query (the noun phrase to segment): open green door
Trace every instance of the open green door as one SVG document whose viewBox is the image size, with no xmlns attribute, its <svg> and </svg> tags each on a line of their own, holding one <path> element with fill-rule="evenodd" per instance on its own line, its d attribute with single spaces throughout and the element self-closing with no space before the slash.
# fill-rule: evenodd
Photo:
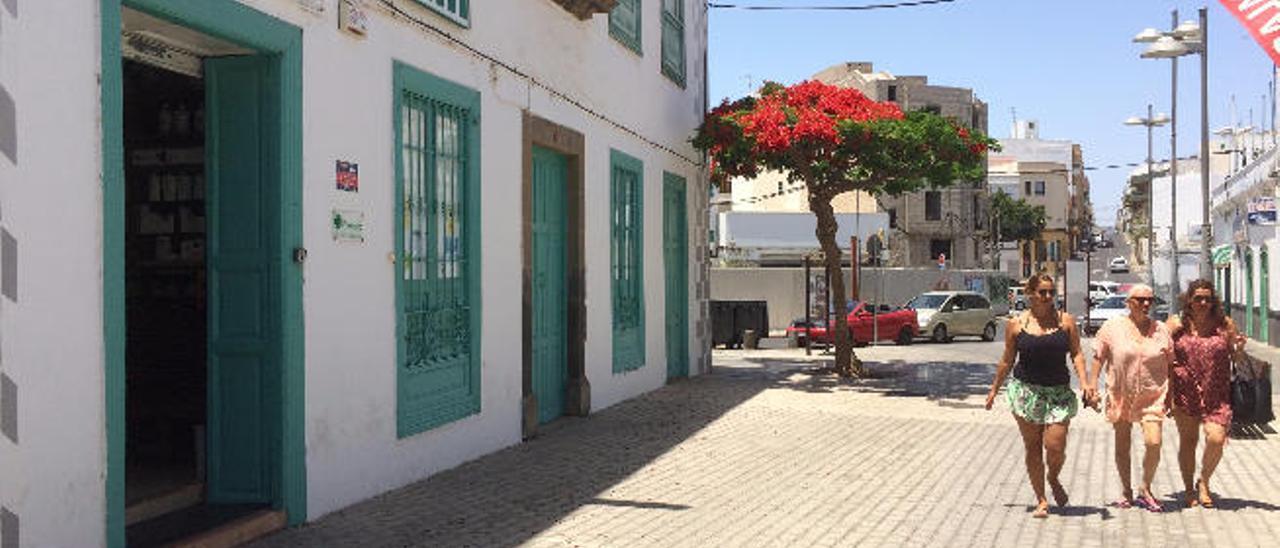
<svg viewBox="0 0 1280 548">
<path fill-rule="evenodd" d="M 664 199 L 663 203 L 664 227 L 664 257 L 666 289 L 666 338 L 668 378 L 688 377 L 688 324 L 687 257 L 688 249 L 686 207 L 686 183 L 684 178 L 664 171 Z"/>
<path fill-rule="evenodd" d="M 567 185 L 568 163 L 565 156 L 537 146 L 532 148 L 533 221 L 532 232 L 533 259 L 532 288 L 533 390 L 537 401 L 539 422 L 544 423 L 563 415 L 568 377 L 566 279 L 566 206 L 565 189 Z"/>
<path fill-rule="evenodd" d="M 206 62 L 207 145 L 208 293 L 209 302 L 208 367 L 208 500 L 212 503 L 269 503 L 275 498 L 271 470 L 278 464 L 280 412 L 280 290 L 278 282 L 282 259 L 271 251 L 279 248 L 279 136 L 269 130 L 279 126 L 278 69 L 273 59 L 264 55 L 213 59 Z"/>
</svg>

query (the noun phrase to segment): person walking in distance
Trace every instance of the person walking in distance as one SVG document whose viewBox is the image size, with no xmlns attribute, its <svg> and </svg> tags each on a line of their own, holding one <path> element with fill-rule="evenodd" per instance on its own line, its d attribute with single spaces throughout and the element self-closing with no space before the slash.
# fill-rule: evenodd
<svg viewBox="0 0 1280 548">
<path fill-rule="evenodd" d="M 1024 442 L 1026 470 L 1037 502 L 1032 514 L 1033 519 L 1048 517 L 1049 507 L 1045 492 L 1046 478 L 1056 504 L 1061 508 L 1069 502 L 1068 494 L 1062 485 L 1059 476 L 1064 464 L 1067 435 L 1070 421 L 1078 412 L 1077 394 L 1070 387 L 1071 374 L 1067 366 L 1068 354 L 1077 376 L 1084 385 L 1085 365 L 1080 350 L 1080 338 L 1077 324 L 1071 315 L 1057 310 L 1055 305 L 1056 287 L 1054 278 L 1041 272 L 1028 278 L 1024 289 L 1030 304 L 1028 309 L 1007 322 L 1004 352 L 997 366 L 996 374 L 987 396 L 985 407 L 991 409 L 1001 386 L 1012 369 L 1013 376 L 1008 379 L 1007 400 Z"/>
<path fill-rule="evenodd" d="M 1184 495 L 1186 507 L 1202 506 L 1212 508 L 1216 505 L 1209 489 L 1209 481 L 1221 458 L 1232 420 L 1230 380 L 1232 358 L 1243 359 L 1245 338 L 1225 314 L 1212 283 L 1202 278 L 1191 283 L 1181 297 L 1183 314 L 1169 317 L 1168 327 L 1173 339 L 1174 355 L 1170 379 L 1170 403 L 1180 439 L 1178 462 L 1185 489 Z M 1205 441 L 1199 480 L 1193 485 L 1196 451 L 1202 429 Z"/>
<path fill-rule="evenodd" d="M 1093 401 L 1098 397 L 1094 390 L 1104 366 L 1106 370 L 1106 419 L 1113 424 L 1115 447 L 1115 464 L 1122 484 L 1122 497 L 1112 505 L 1122 508 L 1136 505 L 1153 512 L 1160 512 L 1164 510 L 1150 489 L 1159 464 L 1168 389 L 1168 371 L 1173 352 L 1170 334 L 1165 324 L 1150 317 L 1154 296 L 1152 287 L 1138 283 L 1130 289 L 1127 300 L 1128 314 L 1109 319 L 1100 329 L 1094 342 L 1094 358 L 1091 365 L 1086 400 Z M 1131 482 L 1131 430 L 1135 423 L 1140 425 L 1145 446 L 1142 480 L 1138 496 L 1134 497 Z"/>
</svg>

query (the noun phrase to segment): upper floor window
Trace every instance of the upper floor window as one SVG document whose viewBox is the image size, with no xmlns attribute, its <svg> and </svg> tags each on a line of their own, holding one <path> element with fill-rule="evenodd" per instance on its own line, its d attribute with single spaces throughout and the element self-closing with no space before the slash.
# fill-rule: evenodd
<svg viewBox="0 0 1280 548">
<path fill-rule="evenodd" d="M 642 0 L 619 0 L 609 15 L 609 34 L 625 46 L 642 55 L 641 28 Z"/>
<path fill-rule="evenodd" d="M 1045 195 L 1046 192 L 1045 181 L 1035 181 L 1034 194 L 1036 195 Z"/>
<path fill-rule="evenodd" d="M 662 73 L 682 87 L 685 85 L 686 73 L 685 61 L 684 0 L 662 0 L 662 20 L 661 63 Z"/>
<path fill-rule="evenodd" d="M 941 220 L 941 191 L 926 191 L 925 196 L 925 219 L 929 221 L 934 221 Z"/>
<path fill-rule="evenodd" d="M 470 0 L 415 0 L 419 3 L 424 5 L 456 23 L 465 27 L 470 27 L 469 16 L 469 6 Z"/>
</svg>

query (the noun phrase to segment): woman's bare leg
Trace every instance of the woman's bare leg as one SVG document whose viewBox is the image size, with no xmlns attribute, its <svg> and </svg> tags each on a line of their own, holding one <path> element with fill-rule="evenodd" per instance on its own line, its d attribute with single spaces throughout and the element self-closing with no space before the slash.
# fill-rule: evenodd
<svg viewBox="0 0 1280 548">
<path fill-rule="evenodd" d="M 1203 425 L 1206 443 L 1202 459 L 1201 470 L 1201 481 L 1199 487 L 1199 496 L 1202 501 L 1207 501 L 1213 504 L 1209 489 L 1209 482 L 1211 477 L 1222 457 L 1224 448 L 1227 438 L 1227 429 L 1223 425 L 1204 421 Z"/>
<path fill-rule="evenodd" d="M 1195 460 L 1197 447 L 1199 440 L 1200 421 L 1179 408 L 1175 409 L 1173 414 L 1179 434 L 1178 464 L 1184 485 L 1184 495 L 1187 506 L 1193 506 L 1198 501 L 1194 485 Z"/>
<path fill-rule="evenodd" d="M 1047 479 L 1056 503 L 1060 506 L 1065 506 L 1068 501 L 1068 495 L 1058 479 L 1065 462 L 1065 451 L 1067 443 L 1067 435 L 1070 420 L 1064 422 L 1045 425 L 1043 435 L 1043 442 L 1047 467 Z"/>
<path fill-rule="evenodd" d="M 1132 423 L 1121 421 L 1113 423 L 1114 432 L 1115 450 L 1114 458 L 1117 471 L 1119 475 L 1122 488 L 1122 494 L 1125 500 L 1133 500 L 1133 495 L 1131 485 L 1131 431 Z"/>
<path fill-rule="evenodd" d="M 1043 517 L 1047 516 L 1048 503 L 1045 493 L 1044 434 L 1044 426 L 1026 421 L 1015 415 L 1024 444 L 1025 455 L 1024 459 L 1029 480 L 1037 501 L 1037 505 L 1032 517 Z"/>
<path fill-rule="evenodd" d="M 1154 498 L 1151 491 L 1151 485 L 1153 481 L 1160 461 L 1162 444 L 1162 431 L 1163 423 L 1159 421 L 1143 421 L 1142 426 L 1145 448 L 1143 463 L 1143 479 L 1141 488 L 1144 495 Z"/>
</svg>

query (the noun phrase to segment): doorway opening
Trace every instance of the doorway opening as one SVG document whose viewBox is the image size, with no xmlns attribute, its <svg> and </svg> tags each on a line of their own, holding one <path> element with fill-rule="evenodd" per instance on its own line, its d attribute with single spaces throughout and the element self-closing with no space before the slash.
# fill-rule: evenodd
<svg viewBox="0 0 1280 548">
<path fill-rule="evenodd" d="M 241 89 L 256 89 L 262 79 L 223 67 L 255 58 L 253 51 L 136 10 L 123 9 L 121 33 L 121 139 L 124 163 L 124 308 L 125 330 L 124 519 L 126 542 L 132 546 L 164 545 L 268 509 L 276 501 L 269 477 L 277 461 L 271 449 L 273 415 L 261 411 L 279 398 L 266 379 L 276 373 L 268 360 L 241 359 L 250 343 L 240 340 L 228 345 L 224 333 L 238 328 L 266 333 L 269 323 L 261 320 L 274 307 L 269 292 L 228 273 L 228 247 L 244 247 L 236 236 L 259 242 L 271 241 L 270 224 L 257 222 L 272 204 L 260 200 L 248 215 L 225 195 L 268 194 L 277 179 L 245 175 L 264 172 L 271 155 L 235 149 L 235 161 L 227 162 L 226 138 L 257 144 L 271 142 L 256 93 L 240 93 Z M 236 262 L 238 270 L 250 269 L 266 261 L 265 253 Z M 229 483 L 233 489 L 249 484 L 250 496 L 227 496 Z M 258 353 L 273 352 L 268 343 Z"/>
<path fill-rule="evenodd" d="M 205 464 L 207 310 L 206 299 L 204 141 L 203 137 L 204 91 L 201 79 L 126 59 L 123 70 L 126 219 L 125 255 L 126 347 L 126 522 L 132 523 L 202 502 Z"/>
</svg>

